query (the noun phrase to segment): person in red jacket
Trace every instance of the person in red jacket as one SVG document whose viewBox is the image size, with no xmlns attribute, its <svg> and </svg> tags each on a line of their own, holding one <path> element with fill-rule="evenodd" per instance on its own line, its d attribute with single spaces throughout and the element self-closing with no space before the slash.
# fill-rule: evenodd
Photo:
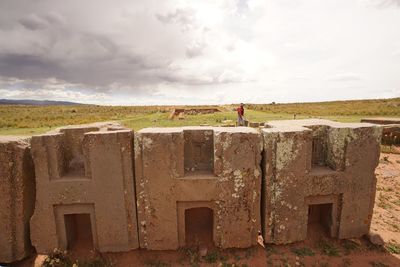
<svg viewBox="0 0 400 267">
<path fill-rule="evenodd" d="M 244 105 L 245 104 L 241 103 L 239 108 L 237 108 L 238 118 L 238 126 L 243 126 L 245 125 L 244 112 Z"/>
</svg>

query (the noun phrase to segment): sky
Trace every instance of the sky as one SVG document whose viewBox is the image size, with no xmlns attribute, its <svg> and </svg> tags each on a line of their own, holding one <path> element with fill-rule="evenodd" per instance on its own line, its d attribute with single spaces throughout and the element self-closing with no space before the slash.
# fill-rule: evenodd
<svg viewBox="0 0 400 267">
<path fill-rule="evenodd" d="M 108 105 L 154 105 L 199 104 L 310 102 L 319 101 L 400 97 L 400 0 L 170 0 L 116 0 L 112 1 L 96 0 L 70 0 L 66 1 L 48 0 L 0 0 L 0 98 L 15 99 L 59 100 Z"/>
</svg>

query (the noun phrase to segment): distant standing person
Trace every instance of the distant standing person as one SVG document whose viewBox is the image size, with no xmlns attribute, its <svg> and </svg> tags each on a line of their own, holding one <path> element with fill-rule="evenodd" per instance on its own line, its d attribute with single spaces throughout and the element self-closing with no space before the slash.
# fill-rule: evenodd
<svg viewBox="0 0 400 267">
<path fill-rule="evenodd" d="M 238 118 L 238 126 L 243 126 L 245 125 L 244 120 L 244 105 L 245 104 L 241 103 L 239 108 L 237 108 Z"/>
</svg>

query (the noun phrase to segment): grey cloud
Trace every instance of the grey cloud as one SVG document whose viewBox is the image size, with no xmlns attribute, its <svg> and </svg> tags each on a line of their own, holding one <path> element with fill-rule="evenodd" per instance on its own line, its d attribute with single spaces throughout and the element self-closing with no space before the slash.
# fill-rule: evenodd
<svg viewBox="0 0 400 267">
<path fill-rule="evenodd" d="M 168 62 L 164 63 L 146 58 L 142 56 L 119 56 L 118 58 L 85 60 L 85 62 L 73 61 L 66 61 L 64 62 L 40 56 L 21 54 L 0 54 L 0 75 L 7 77 L 17 77 L 24 80 L 39 80 L 52 77 L 72 83 L 82 84 L 98 88 L 106 91 L 109 85 L 115 82 L 136 85 L 154 84 L 160 81 L 155 80 L 152 73 L 162 71 L 163 67 L 167 66 Z"/>
<path fill-rule="evenodd" d="M 54 24 L 63 25 L 65 23 L 65 19 L 59 14 L 54 12 L 50 12 L 48 13 L 43 15 L 43 18 L 49 22 L 50 23 Z"/>
<path fill-rule="evenodd" d="M 214 85 L 228 84 L 239 83 L 250 82 L 240 77 L 235 73 L 226 73 L 225 71 L 221 71 L 216 73 L 211 74 L 197 75 L 188 75 L 181 72 L 172 72 L 160 74 L 158 77 L 164 82 L 182 84 L 190 86 Z"/>
<path fill-rule="evenodd" d="M 400 0 L 381 0 L 381 4 L 380 5 L 384 7 L 386 6 L 390 6 L 394 5 L 395 6 L 400 7 Z"/>
<path fill-rule="evenodd" d="M 0 53 L 0 75 L 6 77 L 16 77 L 26 80 L 33 80 L 53 77 L 57 79 L 64 80 L 72 83 L 83 84 L 105 90 L 113 83 L 125 83 L 133 85 L 157 84 L 159 79 L 155 79 L 152 74 L 168 70 L 171 60 L 156 56 L 143 54 L 137 54 L 126 51 L 107 36 L 88 33 L 74 33 L 67 32 L 64 34 L 58 34 L 53 43 L 49 44 L 43 52 L 38 53 L 31 51 L 22 51 L 19 53 Z M 65 43 L 70 43 L 66 47 L 60 50 L 59 45 Z M 75 41 L 70 41 L 67 36 L 72 36 Z"/>
<path fill-rule="evenodd" d="M 46 28 L 47 24 L 48 25 L 47 21 L 46 21 L 39 17 L 35 14 L 33 14 L 28 17 L 22 18 L 19 21 L 19 23 L 26 28 L 30 30 L 36 30 Z"/>
<path fill-rule="evenodd" d="M 154 51 L 150 49 L 136 49 L 136 43 L 143 46 L 140 39 L 135 39 L 135 32 L 127 31 L 129 43 L 120 35 L 116 35 L 120 29 L 109 29 L 105 31 L 101 28 L 89 28 L 96 21 L 100 23 L 102 18 L 96 14 L 87 14 L 87 20 L 75 14 L 76 3 L 61 9 L 50 1 L 41 1 L 37 6 L 28 0 L 25 4 L 26 9 L 21 9 L 13 2 L 7 2 L 11 8 L 7 21 L 7 25 L 19 25 L 23 27 L 7 27 L 0 31 L 0 36 L 9 40 L 8 44 L 0 44 L 0 77 L 6 78 L 17 78 L 22 81 L 20 85 L 34 89 L 45 87 L 46 79 L 53 78 L 66 83 L 75 85 L 83 90 L 90 89 L 100 92 L 122 91 L 134 93 L 143 88 L 156 88 L 163 83 L 172 83 L 192 86 L 222 83 L 210 73 L 197 73 L 193 70 L 182 71 L 179 64 L 175 62 L 175 58 L 164 51 Z M 185 30 L 195 28 L 199 30 L 199 41 L 195 41 L 182 48 L 187 58 L 194 58 L 201 55 L 205 47 L 204 35 L 207 29 L 201 29 L 196 26 L 195 13 L 192 9 L 178 9 L 168 13 L 156 15 L 157 19 L 163 23 L 175 24 Z M 0 18 L 6 9 L 0 8 Z M 21 46 L 21 36 L 26 36 Z"/>
<path fill-rule="evenodd" d="M 202 53 L 204 49 L 206 46 L 204 42 L 193 42 L 191 45 L 187 46 L 186 51 L 186 57 L 189 58 L 193 58 L 202 55 Z"/>
<path fill-rule="evenodd" d="M 59 14 L 52 12 L 44 14 L 40 15 L 34 13 L 20 19 L 19 18 L 19 23 L 27 29 L 32 31 L 44 29 L 52 26 L 64 24 L 64 20 Z"/>
<path fill-rule="evenodd" d="M 160 14 L 156 14 L 156 18 L 161 22 L 167 24 L 172 23 L 180 24 L 183 30 L 187 30 L 194 27 L 195 25 L 195 13 L 193 10 L 189 9 L 181 9 L 177 8 L 174 12 L 170 12 L 164 15 Z"/>
<path fill-rule="evenodd" d="M 280 95 L 297 101 L 302 97 L 312 101 L 318 98 L 315 93 L 308 93 L 308 87 L 343 88 L 347 85 L 357 89 L 359 84 L 371 88 L 393 88 L 398 82 L 398 35 L 392 26 L 398 24 L 399 18 L 396 12 L 383 12 L 375 8 L 362 8 L 345 0 L 323 3 L 316 1 L 273 1 L 264 6 L 263 1 L 252 1 L 240 0 L 219 2 L 198 0 L 195 4 L 189 1 L 180 2 L 152 0 L 141 1 L 121 0 L 110 1 L 100 0 L 79 1 L 29 0 L 1 0 L 0 8 L 0 90 L 27 90 L 27 94 L 59 88 L 71 92 L 86 92 L 103 94 L 116 101 L 122 95 L 134 98 L 139 94 L 150 100 L 161 92 L 164 98 L 173 97 L 167 93 L 180 91 L 187 100 L 208 89 L 211 97 L 222 90 L 231 92 L 232 101 L 241 97 L 243 90 L 251 90 L 252 95 L 273 97 L 278 99 Z M 326 98 L 362 95 L 355 89 L 329 90 Z M 373 2 L 398 10 L 400 0 L 358 0 L 365 2 Z M 303 75 L 312 78 L 308 79 L 289 80 L 296 75 Z M 278 89 L 284 93 L 266 92 L 268 86 Z M 289 42 L 299 46 L 283 46 Z M 332 71 L 340 72 L 332 77 Z M 380 72 L 375 71 L 377 67 L 382 68 Z"/>
<path fill-rule="evenodd" d="M 380 8 L 395 7 L 400 7 L 400 0 L 363 0 L 362 2 L 368 5 L 370 5 L 375 6 Z"/>
<path fill-rule="evenodd" d="M 17 77 L 21 79 L 32 79 L 46 77 L 51 77 L 56 76 L 57 73 L 62 73 L 63 69 L 59 65 L 58 63 L 44 58 L 39 56 L 32 55 L 26 54 L 0 54 L 0 75 L 8 77 Z"/>
<path fill-rule="evenodd" d="M 248 1 L 250 0 L 238 0 L 236 4 L 238 9 L 239 13 L 242 13 L 248 10 L 249 6 L 248 8 Z"/>
</svg>

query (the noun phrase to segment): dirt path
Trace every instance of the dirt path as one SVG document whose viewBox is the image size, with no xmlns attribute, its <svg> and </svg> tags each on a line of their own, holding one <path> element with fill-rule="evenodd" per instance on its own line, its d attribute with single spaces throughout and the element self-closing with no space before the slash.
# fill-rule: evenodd
<svg viewBox="0 0 400 267">
<path fill-rule="evenodd" d="M 376 171 L 378 181 L 373 218 L 371 228 L 371 230 L 379 233 L 386 243 L 392 242 L 400 244 L 400 154 L 382 154 L 381 156 L 380 163 Z"/>
</svg>

